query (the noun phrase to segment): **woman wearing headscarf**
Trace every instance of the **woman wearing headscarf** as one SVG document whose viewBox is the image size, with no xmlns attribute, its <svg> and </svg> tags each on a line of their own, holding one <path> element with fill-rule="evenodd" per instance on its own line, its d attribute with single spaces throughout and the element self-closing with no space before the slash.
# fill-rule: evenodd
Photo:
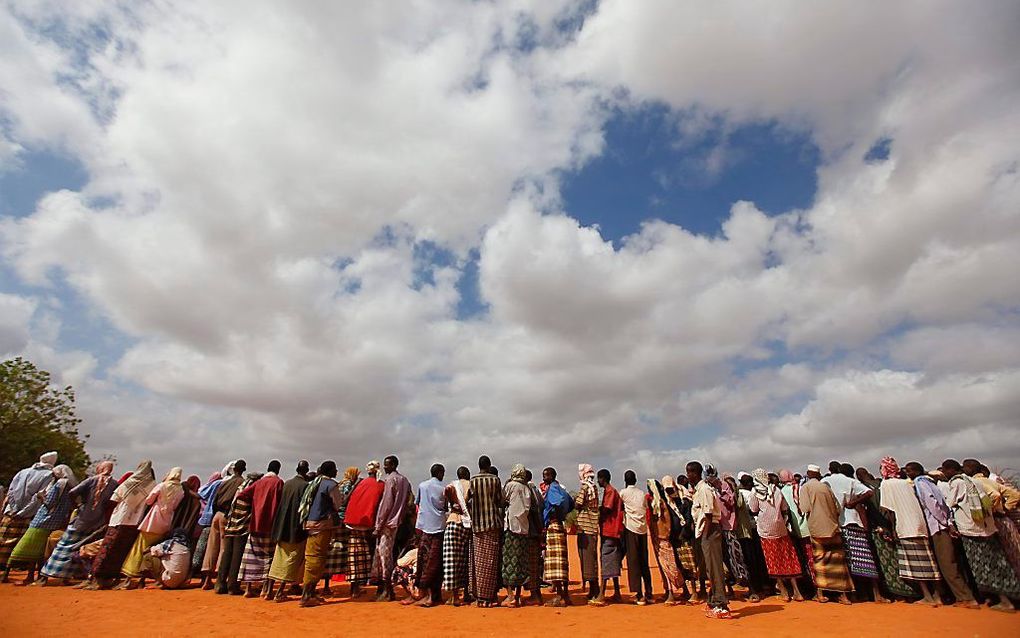
<svg viewBox="0 0 1020 638">
<path fill-rule="evenodd" d="M 53 471 L 53 480 L 42 498 L 42 503 L 31 522 L 29 528 L 15 547 L 8 561 L 4 577 L 13 565 L 24 564 L 28 566 L 28 573 L 23 584 L 31 583 L 34 579 L 36 568 L 41 566 L 45 559 L 46 541 L 53 531 L 66 529 L 75 502 L 70 491 L 77 485 L 77 480 L 71 468 L 66 465 L 57 465 Z"/>
<path fill-rule="evenodd" d="M 322 597 L 330 597 L 332 593 L 330 587 L 330 583 L 334 575 L 343 575 L 347 573 L 348 561 L 348 549 L 351 531 L 341 524 L 334 532 L 331 548 L 326 561 L 324 577 L 324 586 L 322 592 Z M 345 471 L 342 479 L 339 484 L 339 490 L 342 501 L 338 514 L 341 522 L 345 515 L 347 504 L 354 489 L 360 481 L 360 468 L 353 466 L 348 466 Z"/>
<path fill-rule="evenodd" d="M 199 536 L 201 532 L 198 523 L 203 507 L 198 493 L 201 487 L 201 479 L 196 475 L 190 475 L 182 484 L 184 491 L 184 495 L 174 512 L 171 524 L 170 530 L 184 529 L 188 537 L 187 544 L 190 558 L 191 552 L 195 547 Z"/>
<path fill-rule="evenodd" d="M 584 463 L 578 465 L 578 472 L 580 485 L 575 500 L 575 506 L 578 512 L 576 521 L 577 529 L 577 541 L 582 580 L 588 584 L 587 599 L 590 604 L 599 597 L 599 581 L 599 502 L 595 471 L 592 465 Z"/>
<path fill-rule="evenodd" d="M 694 535 L 693 520 L 690 503 L 685 503 L 681 490 L 672 476 L 666 474 L 661 481 L 670 518 L 670 541 L 680 573 L 682 593 L 685 599 L 689 599 L 692 592 L 696 591 L 697 583 L 697 573 L 695 556 L 692 545 Z M 692 584 L 688 590 L 688 580 Z"/>
<path fill-rule="evenodd" d="M 755 522 L 769 576 L 776 579 L 781 595 L 787 603 L 793 600 L 800 602 L 804 600 L 795 580 L 802 575 L 801 565 L 787 528 L 787 519 L 789 508 L 781 492 L 769 479 L 767 472 L 760 467 L 752 472 L 753 486 L 748 501 L 749 509 L 755 516 Z"/>
<path fill-rule="evenodd" d="M 568 591 L 569 575 L 569 566 L 566 533 L 563 522 L 574 506 L 574 501 L 557 480 L 553 480 L 547 483 L 543 516 L 546 532 L 546 550 L 544 560 L 544 576 L 547 581 L 552 583 L 556 594 L 549 604 L 554 607 L 563 607 L 571 604 Z"/>
<path fill-rule="evenodd" d="M 349 532 L 347 578 L 351 585 L 351 596 L 356 597 L 361 594 L 361 589 L 368 581 L 373 557 L 375 552 L 373 532 L 379 505 L 382 498 L 384 486 L 376 477 L 381 466 L 378 460 L 372 460 L 367 464 L 365 469 L 367 476 L 358 482 L 346 502 L 343 525 Z"/>
<path fill-rule="evenodd" d="M 794 544 L 802 567 L 802 572 L 808 577 L 801 583 L 813 590 L 814 584 L 814 565 L 812 545 L 807 517 L 803 514 L 800 508 L 800 482 L 790 468 L 779 471 L 780 489 L 788 509 L 790 520 L 791 540 Z M 813 591 L 807 592 L 813 597 Z"/>
<path fill-rule="evenodd" d="M 205 485 L 201 486 L 198 492 L 201 503 L 202 509 L 197 522 L 200 532 L 192 557 L 191 574 L 199 573 L 201 577 L 200 587 L 204 587 L 206 583 L 211 580 L 210 575 L 202 571 L 202 565 L 208 546 L 211 533 L 211 523 L 214 515 L 213 504 L 216 491 L 222 481 L 223 472 L 214 472 L 209 478 Z M 224 469 L 229 471 L 232 463 Z"/>
<path fill-rule="evenodd" d="M 682 579 L 671 539 L 672 533 L 672 519 L 669 501 L 662 485 L 657 479 L 647 479 L 646 488 L 650 498 L 649 510 L 650 518 L 648 526 L 649 534 L 666 593 L 664 604 L 670 606 L 676 605 L 676 598 L 681 590 L 686 590 L 686 585 Z"/>
<path fill-rule="evenodd" d="M 532 495 L 527 483 L 526 468 L 519 463 L 512 466 L 510 479 L 505 485 L 503 490 L 506 506 L 505 535 L 502 550 L 502 580 L 509 594 L 501 605 L 505 607 L 518 607 L 522 606 L 521 591 L 529 575 L 528 562 L 528 552 L 530 525 L 529 515 L 532 503 Z"/>
<path fill-rule="evenodd" d="M 184 497 L 184 489 L 181 482 L 182 468 L 174 467 L 167 474 L 161 482 L 151 489 L 144 502 L 151 507 L 138 526 L 138 535 L 121 568 L 121 572 L 127 579 L 117 588 L 124 589 L 135 589 L 139 584 L 133 580 L 141 577 L 148 548 L 170 535 L 174 511 Z"/>
<path fill-rule="evenodd" d="M 12 479 L 4 501 L 3 514 L 0 524 L 0 568 L 4 568 L 4 574 L 0 582 L 7 582 L 7 572 L 6 568 L 9 556 L 29 527 L 31 522 L 41 505 L 41 500 L 38 495 L 45 492 L 53 480 L 53 467 L 58 457 L 57 452 L 48 452 L 41 455 L 38 462 L 17 472 Z"/>
<path fill-rule="evenodd" d="M 93 561 L 93 575 L 95 582 L 88 589 L 109 588 L 119 576 L 121 567 L 138 535 L 138 526 L 145 514 L 147 497 L 156 482 L 151 460 L 146 460 L 141 462 L 134 472 L 119 484 L 111 499 L 116 504 L 112 513 L 108 527 L 101 546 Z"/>
<path fill-rule="evenodd" d="M 78 556 L 78 552 L 81 547 L 102 537 L 105 532 L 113 505 L 111 498 L 117 486 L 116 481 L 112 479 L 113 461 L 104 461 L 97 464 L 95 474 L 71 489 L 69 494 L 72 498 L 80 501 L 75 519 L 71 522 L 40 572 L 41 576 L 38 582 L 43 585 L 50 584 L 51 579 L 78 579 L 85 576 L 87 569 Z"/>
</svg>

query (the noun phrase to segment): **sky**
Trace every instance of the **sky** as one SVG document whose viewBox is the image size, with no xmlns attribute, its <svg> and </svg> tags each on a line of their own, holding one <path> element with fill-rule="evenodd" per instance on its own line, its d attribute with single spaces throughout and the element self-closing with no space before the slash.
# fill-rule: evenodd
<svg viewBox="0 0 1020 638">
<path fill-rule="evenodd" d="M 647 476 L 678 474 L 692 458 L 732 471 L 843 461 L 875 467 L 884 454 L 937 466 L 944 457 L 977 457 L 994 467 L 1020 467 L 1020 45 L 1020 5 L 1007 1 L 826 2 L 714 3 L 538 0 L 332 3 L 10 0 L 0 5 L 0 357 L 24 356 L 74 388 L 92 456 L 113 454 L 126 469 L 146 458 L 204 476 L 237 457 L 259 467 L 272 458 L 359 465 L 394 452 L 408 476 L 425 478 L 431 462 L 470 466 L 484 452 L 499 466 L 557 467 L 565 478 L 581 462 Z"/>
</svg>

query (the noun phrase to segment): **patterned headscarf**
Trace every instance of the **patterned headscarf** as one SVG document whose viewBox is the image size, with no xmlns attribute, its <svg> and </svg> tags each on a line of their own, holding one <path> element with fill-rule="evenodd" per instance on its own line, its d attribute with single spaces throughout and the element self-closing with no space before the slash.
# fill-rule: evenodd
<svg viewBox="0 0 1020 638">
<path fill-rule="evenodd" d="M 151 460 L 144 460 L 138 466 L 131 476 L 120 485 L 115 493 L 118 501 L 123 501 L 128 496 L 134 493 L 143 492 L 147 493 L 156 483 Z"/>
<path fill-rule="evenodd" d="M 682 526 L 684 523 L 685 520 L 680 510 L 675 498 L 671 497 L 667 492 L 665 501 L 669 507 L 679 518 Z M 672 487 L 679 497 L 680 492 L 676 489 L 677 487 L 674 477 L 670 475 L 665 475 L 662 479 L 661 483 L 664 489 L 667 490 Z"/>
<path fill-rule="evenodd" d="M 343 481 L 349 484 L 353 485 L 358 479 L 360 475 L 360 469 L 355 466 L 350 466 L 345 469 Z"/>
<path fill-rule="evenodd" d="M 97 506 L 102 495 L 110 481 L 114 465 L 112 461 L 101 461 L 95 468 L 97 480 L 93 492 L 91 504 L 94 509 Z"/>
<path fill-rule="evenodd" d="M 526 469 L 523 464 L 517 463 L 512 466 L 510 476 L 510 480 L 516 481 L 523 484 L 527 484 L 526 477 Z"/>
<path fill-rule="evenodd" d="M 657 479 L 647 479 L 646 484 L 647 490 L 651 497 L 651 509 L 656 516 L 661 516 L 666 513 L 664 499 L 662 499 L 662 489 L 661 485 Z"/>
<path fill-rule="evenodd" d="M 381 466 L 380 462 L 377 460 L 372 460 L 366 464 L 365 470 L 367 474 L 371 474 L 373 471 L 377 472 Z"/>
<path fill-rule="evenodd" d="M 754 482 L 753 489 L 756 494 L 765 499 L 771 499 L 775 486 L 770 484 L 767 471 L 762 468 L 757 468 L 750 474 Z"/>
<path fill-rule="evenodd" d="M 890 456 L 882 457 L 880 464 L 880 472 L 883 479 L 896 478 L 900 477 L 900 468 L 894 458 Z"/>
</svg>

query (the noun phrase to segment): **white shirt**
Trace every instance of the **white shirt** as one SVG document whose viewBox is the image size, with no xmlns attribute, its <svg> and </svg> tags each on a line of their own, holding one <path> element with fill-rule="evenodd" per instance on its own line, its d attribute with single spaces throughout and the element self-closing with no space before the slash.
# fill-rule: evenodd
<svg viewBox="0 0 1020 638">
<path fill-rule="evenodd" d="M 625 528 L 633 533 L 641 535 L 647 534 L 646 505 L 645 492 L 635 486 L 628 486 L 619 492 L 624 508 L 624 524 Z"/>
<path fill-rule="evenodd" d="M 847 508 L 846 504 L 871 489 L 855 478 L 847 477 L 841 474 L 832 474 L 821 479 L 825 483 L 832 489 L 838 503 L 842 506 L 839 523 L 842 527 L 852 523 L 863 528 L 864 526 L 855 508 Z"/>
<path fill-rule="evenodd" d="M 117 503 L 111 515 L 109 526 L 114 527 L 114 526 L 125 525 L 136 526 L 140 523 L 145 512 L 148 491 L 135 491 L 127 496 L 124 500 L 118 502 L 116 492 L 111 499 Z"/>
<path fill-rule="evenodd" d="M 895 513 L 896 535 L 900 538 L 908 539 L 915 538 L 924 538 L 928 536 L 928 531 L 923 511 L 918 500 L 912 484 L 906 480 L 898 478 L 882 479 L 880 486 L 880 506 Z"/>
</svg>

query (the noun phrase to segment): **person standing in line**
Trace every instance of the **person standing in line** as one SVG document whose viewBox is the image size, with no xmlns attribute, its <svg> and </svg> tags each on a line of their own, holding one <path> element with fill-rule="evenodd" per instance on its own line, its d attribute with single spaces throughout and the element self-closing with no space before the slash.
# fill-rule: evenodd
<svg viewBox="0 0 1020 638">
<path fill-rule="evenodd" d="M 625 552 L 622 539 L 624 527 L 624 518 L 623 503 L 617 490 L 611 484 L 611 472 L 607 469 L 600 469 L 597 474 L 598 485 L 604 490 L 599 509 L 599 529 L 601 541 L 600 550 L 602 581 L 598 596 L 594 599 L 595 605 L 605 605 L 605 594 L 610 578 L 613 583 L 615 592 L 610 601 L 616 603 L 621 602 L 620 578 Z"/>
<path fill-rule="evenodd" d="M 296 474 L 283 484 L 279 500 L 279 505 L 273 517 L 272 538 L 275 548 L 267 579 L 265 599 L 284 603 L 287 599 L 287 586 L 302 582 L 306 536 L 300 514 L 301 501 L 308 484 L 309 462 L 301 459 L 296 468 Z M 280 584 L 279 592 L 274 596 L 273 591 L 276 581 Z"/>
<path fill-rule="evenodd" d="M 375 550 L 375 539 L 373 535 L 379 506 L 383 492 L 383 483 L 376 478 L 381 464 L 376 460 L 372 460 L 365 467 L 367 476 L 357 484 L 347 500 L 343 521 L 344 526 L 349 530 L 348 561 L 347 575 L 350 585 L 352 598 L 356 598 L 362 593 L 362 588 L 368 583 Z"/>
<path fill-rule="evenodd" d="M 527 556 L 528 578 L 528 586 L 531 592 L 530 599 L 534 605 L 543 606 L 544 602 L 541 590 L 543 566 L 542 551 L 542 544 L 545 537 L 544 519 L 543 514 L 545 506 L 544 496 L 539 488 L 533 481 L 533 473 L 525 468 L 525 481 L 531 495 L 531 500 L 528 513 L 529 518 Z"/>
<path fill-rule="evenodd" d="M 341 524 L 334 531 L 330 551 L 326 562 L 323 583 L 322 598 L 328 598 L 332 596 L 331 583 L 334 575 L 346 575 L 348 570 L 350 537 L 350 530 Z M 339 484 L 342 503 L 338 513 L 339 520 L 343 521 L 346 514 L 346 508 L 352 493 L 360 481 L 360 469 L 355 466 L 350 466 L 345 469 L 343 477 Z"/>
<path fill-rule="evenodd" d="M 628 572 L 628 587 L 635 596 L 635 603 L 640 606 L 652 603 L 652 589 L 647 540 L 648 526 L 648 495 L 636 485 L 636 475 L 633 470 L 627 470 L 624 475 L 625 488 L 620 492 L 624 513 L 623 543 L 625 548 Z"/>
<path fill-rule="evenodd" d="M 666 475 L 661 479 L 670 518 L 670 542 L 673 548 L 676 562 L 680 572 L 680 592 L 685 602 L 691 600 L 692 592 L 696 591 L 697 583 L 696 563 L 691 544 L 693 537 L 693 519 L 690 512 L 690 505 L 685 503 L 675 480 L 672 476 Z M 688 580 L 692 584 L 688 590 Z"/>
<path fill-rule="evenodd" d="M 418 535 L 418 549 L 415 579 L 419 597 L 417 604 L 423 607 L 430 607 L 442 604 L 443 558 L 443 536 L 446 525 L 446 516 L 447 504 L 444 485 L 445 467 L 438 463 L 431 466 L 429 479 L 420 483 L 415 498 L 418 511 L 415 525 Z"/>
<path fill-rule="evenodd" d="M 152 488 L 145 500 L 146 504 L 151 506 L 148 512 L 138 526 L 139 533 L 121 568 L 121 572 L 126 579 L 118 586 L 118 589 L 134 589 L 138 587 L 137 579 L 141 578 L 145 564 L 145 559 L 150 547 L 170 535 L 173 514 L 177 506 L 184 498 L 184 489 L 181 482 L 183 468 L 175 467 L 168 472 L 163 481 Z"/>
<path fill-rule="evenodd" d="M 216 577 L 220 570 L 219 565 L 224 543 L 224 528 L 236 494 L 244 480 L 244 474 L 246 470 L 246 463 L 242 458 L 233 462 L 229 476 L 225 476 L 216 490 L 213 500 L 213 516 L 211 520 L 207 549 L 202 564 L 202 572 L 209 577 L 204 579 L 203 590 L 210 590 L 214 588 Z"/>
<path fill-rule="evenodd" d="M 862 518 L 858 508 L 865 505 L 876 494 L 873 489 L 854 477 L 853 472 L 848 476 L 841 471 L 841 464 L 835 461 L 830 464 L 830 474 L 820 481 L 829 486 L 841 507 L 839 520 L 851 576 L 867 582 L 875 602 L 889 602 L 880 591 L 880 571 L 879 558 L 876 554 L 869 539 L 867 520 Z"/>
<path fill-rule="evenodd" d="M 1020 491 L 992 478 L 989 468 L 975 459 L 965 459 L 962 463 L 964 473 L 990 497 L 994 520 L 1003 549 L 1015 572 L 1020 576 L 1020 531 L 1015 521 L 1020 503 Z"/>
<path fill-rule="evenodd" d="M 556 472 L 554 468 L 548 467 L 543 470 L 543 479 L 547 486 L 544 502 L 543 518 L 546 531 L 546 548 L 544 560 L 544 576 L 553 586 L 555 594 L 549 605 L 555 607 L 570 606 L 572 603 L 569 594 L 569 563 L 566 533 L 564 522 L 568 513 L 573 509 L 574 501 L 562 486 L 556 479 Z"/>
<path fill-rule="evenodd" d="M 649 510 L 648 528 L 656 560 L 666 591 L 665 606 L 674 606 L 681 591 L 686 591 L 672 540 L 673 532 L 673 512 L 662 484 L 657 479 L 647 479 L 646 486 L 651 500 Z"/>
<path fill-rule="evenodd" d="M 718 619 L 731 619 L 732 615 L 728 607 L 723 570 L 723 561 L 722 532 L 718 521 L 721 511 L 719 497 L 715 488 L 703 478 L 703 467 L 699 461 L 692 461 L 685 466 L 689 484 L 694 486 L 692 512 L 695 528 L 695 536 L 698 542 L 705 573 L 712 587 L 708 597 L 706 617 Z"/>
<path fill-rule="evenodd" d="M 2 580 L 6 581 L 11 567 L 16 564 L 26 565 L 28 572 L 22 584 L 27 585 L 34 581 L 36 572 L 46 561 L 46 546 L 50 535 L 57 531 L 62 532 L 68 525 L 73 508 L 75 499 L 72 495 L 72 489 L 78 484 L 77 479 L 69 466 L 61 464 L 55 467 L 53 471 L 54 479 L 41 498 L 42 502 L 31 522 L 28 529 L 18 542 L 7 561 Z"/>
<path fill-rule="evenodd" d="M 800 489 L 800 508 L 807 519 L 812 542 L 813 560 L 815 567 L 816 601 L 822 603 L 827 602 L 824 591 L 838 592 L 840 604 L 851 605 L 848 593 L 854 591 L 853 582 L 848 569 L 839 523 L 841 507 L 829 485 L 821 481 L 820 467 L 816 465 L 808 465 L 806 473 L 807 480 Z"/>
<path fill-rule="evenodd" d="M 472 528 L 472 597 L 476 600 L 479 607 L 490 607 L 496 600 L 498 573 L 500 558 L 500 539 L 503 521 L 503 495 L 501 482 L 498 477 L 491 473 L 491 461 L 488 456 L 483 455 L 478 459 L 479 472 L 469 480 L 468 505 Z"/>
<path fill-rule="evenodd" d="M 408 505 L 411 487 L 409 481 L 397 469 L 400 462 L 396 456 L 391 455 L 384 458 L 383 467 L 386 474 L 383 484 L 383 492 L 376 518 L 374 531 L 377 541 L 370 579 L 376 582 L 378 587 L 377 591 L 376 602 L 391 601 L 395 600 L 392 584 L 393 571 L 395 567 L 396 553 L 395 541 L 398 528 L 403 521 Z"/>
<path fill-rule="evenodd" d="M 146 460 L 141 462 L 133 473 L 119 484 L 111 498 L 115 504 L 106 533 L 94 558 L 92 568 L 93 582 L 85 586 L 86 590 L 106 589 L 112 586 L 120 575 L 122 566 L 138 535 L 140 522 L 145 514 L 146 500 L 150 491 L 156 484 L 155 476 L 151 461 Z"/>
<path fill-rule="evenodd" d="M 333 531 L 339 524 L 338 511 L 342 501 L 336 477 L 338 473 L 336 463 L 329 459 L 320 465 L 315 477 L 305 489 L 302 495 L 299 511 L 299 515 L 306 533 L 304 569 L 300 607 L 312 607 L 322 604 L 323 600 L 315 594 L 317 583 L 322 577 L 327 556 L 331 546 Z"/>
<path fill-rule="evenodd" d="M 575 501 L 575 506 L 578 512 L 577 519 L 577 543 L 582 580 L 588 584 L 587 598 L 588 604 L 597 604 L 593 602 L 599 598 L 599 547 L 598 542 L 599 520 L 599 503 L 595 469 L 589 464 L 580 464 L 578 469 L 580 485 Z"/>
<path fill-rule="evenodd" d="M 470 470 L 465 466 L 460 466 L 457 470 L 457 478 L 447 485 L 444 492 L 448 510 L 446 527 L 443 538 L 443 589 L 449 593 L 447 604 L 453 606 L 459 606 L 461 591 L 467 597 L 467 574 L 469 567 L 469 550 L 471 534 L 471 521 L 467 506 L 467 496 L 470 483 Z"/>
<path fill-rule="evenodd" d="M 246 591 L 245 596 L 251 598 L 265 595 L 269 586 L 268 574 L 275 551 L 275 544 L 272 538 L 274 518 L 280 503 L 284 482 L 279 476 L 281 465 L 280 461 L 274 459 L 268 465 L 266 474 L 239 493 L 238 498 L 251 503 L 251 513 L 248 538 L 241 561 L 239 581 L 245 583 Z"/>
<path fill-rule="evenodd" d="M 770 482 L 767 472 L 762 468 L 757 468 L 751 475 L 754 483 L 748 498 L 749 509 L 755 516 L 755 525 L 762 547 L 768 575 L 776 579 L 781 595 L 787 603 L 793 600 L 800 602 L 804 600 L 797 584 L 797 578 L 801 576 L 801 564 L 787 529 L 787 520 L 789 513 L 789 508 L 780 490 Z"/>
<path fill-rule="evenodd" d="M 521 464 L 515 464 L 511 469 L 510 479 L 504 487 L 504 501 L 506 508 L 506 531 L 502 551 L 502 578 L 508 594 L 501 606 L 508 607 L 522 607 L 521 591 L 529 576 L 528 561 L 530 522 L 530 514 L 532 502 L 532 493 L 527 484 L 526 468 Z"/>
<path fill-rule="evenodd" d="M 0 582 L 7 582 L 7 562 L 14 548 L 28 529 L 33 518 L 41 506 L 42 502 L 38 495 L 45 492 L 53 480 L 53 470 L 58 458 L 58 452 L 48 452 L 41 455 L 38 462 L 27 468 L 20 470 L 13 478 L 8 489 L 3 510 L 3 516 L 0 520 L 0 569 L 4 569 L 4 574 Z"/>
<path fill-rule="evenodd" d="M 1010 598 L 1020 599 L 1020 579 L 1009 563 L 997 533 L 992 510 L 978 486 L 964 473 L 961 464 L 952 458 L 942 462 L 941 470 L 948 480 L 943 489 L 947 504 L 953 513 L 956 526 L 961 536 L 966 558 L 979 590 L 987 594 L 995 594 L 999 601 L 992 608 L 999 611 L 1012 612 L 1015 608 Z"/>
</svg>

